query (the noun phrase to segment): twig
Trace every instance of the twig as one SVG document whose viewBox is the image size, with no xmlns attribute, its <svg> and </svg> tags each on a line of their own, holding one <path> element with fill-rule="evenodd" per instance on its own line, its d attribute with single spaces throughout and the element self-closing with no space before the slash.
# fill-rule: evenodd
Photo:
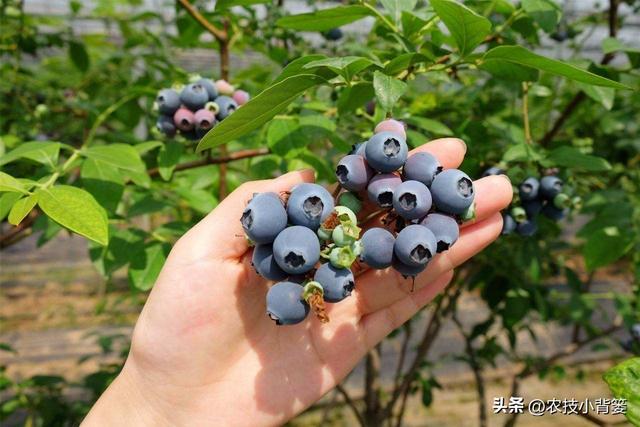
<svg viewBox="0 0 640 427">
<path fill-rule="evenodd" d="M 180 171 L 199 167 L 208 165 L 219 164 L 224 164 L 233 161 L 249 158 L 265 155 L 269 153 L 268 148 L 260 148 L 258 149 L 254 149 L 242 150 L 231 153 L 229 155 L 222 157 L 209 157 L 193 161 L 180 164 L 175 167 L 173 171 Z M 153 168 L 148 170 L 148 174 L 153 177 L 159 174 L 158 168 Z"/>
<path fill-rule="evenodd" d="M 17 225 L 11 228 L 5 233 L 0 236 L 0 248 L 4 248 L 16 243 L 24 237 L 26 237 L 28 232 L 31 228 L 35 221 L 40 214 L 34 210 L 23 221 Z"/>
<path fill-rule="evenodd" d="M 225 31 L 220 29 L 215 26 L 210 22 L 187 0 L 178 0 L 178 2 L 197 22 L 215 37 L 218 41 L 227 39 L 228 35 Z"/>
<path fill-rule="evenodd" d="M 360 412 L 348 393 L 341 384 L 336 385 L 336 389 L 342 396 L 344 400 L 346 405 L 349 406 L 359 423 L 362 427 L 366 427 L 366 424 Z"/>
<path fill-rule="evenodd" d="M 522 82 L 522 93 L 523 91 L 522 100 L 522 111 L 524 126 L 525 141 L 528 145 L 533 143 L 531 134 L 529 118 L 528 109 L 528 100 L 529 82 Z"/>
<path fill-rule="evenodd" d="M 583 293 L 588 293 L 594 280 L 595 276 L 595 271 L 591 271 L 593 272 L 589 273 L 588 277 L 584 285 Z M 572 337 L 571 342 L 577 342 L 580 336 L 581 326 L 578 322 L 574 326 L 572 333 Z"/>
<path fill-rule="evenodd" d="M 380 344 L 379 344 L 368 352 L 366 357 L 365 364 L 365 404 L 364 419 L 367 426 L 371 426 L 378 425 L 380 405 L 379 397 L 380 389 L 379 379 L 380 367 Z"/>
</svg>

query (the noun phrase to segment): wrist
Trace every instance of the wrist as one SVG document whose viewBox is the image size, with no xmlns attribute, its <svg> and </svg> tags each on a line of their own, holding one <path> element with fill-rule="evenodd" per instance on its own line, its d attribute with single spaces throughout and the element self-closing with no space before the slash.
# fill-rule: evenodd
<svg viewBox="0 0 640 427">
<path fill-rule="evenodd" d="M 158 426 L 169 425 L 169 421 L 145 392 L 137 376 L 136 368 L 128 360 L 121 372 L 97 401 L 83 421 L 81 426 L 105 426 L 109 425 L 128 426 L 153 425 Z"/>
</svg>

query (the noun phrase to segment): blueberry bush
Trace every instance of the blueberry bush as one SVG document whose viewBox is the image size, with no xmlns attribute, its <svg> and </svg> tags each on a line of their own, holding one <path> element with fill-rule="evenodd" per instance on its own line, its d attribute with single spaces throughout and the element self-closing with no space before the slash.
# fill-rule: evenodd
<svg viewBox="0 0 640 427">
<path fill-rule="evenodd" d="M 3 250 L 29 236 L 43 246 L 61 232 L 72 232 L 88 240 L 88 255 L 107 283 L 116 272 L 126 271 L 132 294 L 145 295 L 151 288 L 173 243 L 243 181 L 272 177 L 302 167 L 314 168 L 321 185 L 336 182 L 336 164 L 357 144 L 372 137 L 374 126 L 389 116 L 404 122 L 409 149 L 439 136 L 460 136 L 469 148 L 462 170 L 475 179 L 491 167 L 502 169 L 511 178 L 517 203 L 521 184 L 531 177 L 557 176 L 579 199 L 562 222 L 536 215 L 537 233 L 508 234 L 458 270 L 446 292 L 366 357 L 364 391 L 361 400 L 340 388 L 341 399 L 363 426 L 402 425 L 408 398 L 417 393 L 428 407 L 439 385 L 430 354 L 446 322 L 457 325 L 465 349 L 448 357 L 465 362 L 473 374 L 478 398 L 478 424 L 488 425 L 485 370 L 507 361 L 515 370 L 510 381 L 511 395 L 518 395 L 523 380 L 532 376 L 569 375 L 564 362 L 581 349 L 605 350 L 617 361 L 640 353 L 640 298 L 640 152 L 638 119 L 640 50 L 618 40 L 626 18 L 640 10 L 637 0 L 614 0 L 579 17 L 566 16 L 556 0 L 424 0 L 313 2 L 311 13 L 291 14 L 286 1 L 222 0 L 215 2 L 177 0 L 169 12 L 141 10 L 137 0 L 98 1 L 93 8 L 72 0 L 67 19 L 25 13 L 22 0 L 5 0 L 0 7 L 0 95 L 0 246 Z M 197 140 L 156 130 L 158 91 L 195 78 L 179 64 L 181 51 L 205 48 L 211 64 L 198 72 L 202 77 L 226 81 L 251 94 L 252 98 Z M 20 381 L 0 372 L 0 418 L 23 412 L 31 424 L 75 425 L 118 371 L 118 364 L 105 366 L 78 385 L 46 374 Z M 615 396 L 628 396 L 628 419 L 639 426 L 637 392 L 638 358 L 631 358 L 603 376 Z M 522 351 L 524 337 L 537 338 L 532 322 L 570 331 L 570 342 L 550 354 Z M 488 316 L 474 325 L 461 321 L 460 297 L 471 294 L 480 298 Z M 380 381 L 380 356 L 386 347 L 398 347 L 396 376 L 390 385 Z M 583 47 L 598 25 L 608 30 L 597 60 L 588 58 Z M 598 278 L 613 274 L 625 285 L 606 292 L 594 286 Z M 97 19 L 104 27 L 97 33 L 79 33 L 75 24 L 85 18 Z M 236 67 L 233 55 L 252 51 L 258 59 Z M 563 48 L 565 60 L 540 53 L 542 45 Z M 105 352 L 123 354 L 110 343 L 123 337 L 98 337 Z M 518 414 L 504 416 L 506 426 L 516 425 Z M 73 387 L 83 390 L 72 399 L 66 391 Z"/>
</svg>

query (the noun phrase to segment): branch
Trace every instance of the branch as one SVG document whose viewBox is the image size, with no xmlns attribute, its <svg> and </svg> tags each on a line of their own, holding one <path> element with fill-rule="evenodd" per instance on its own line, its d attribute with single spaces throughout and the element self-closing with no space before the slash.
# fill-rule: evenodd
<svg viewBox="0 0 640 427">
<path fill-rule="evenodd" d="M 336 385 L 336 389 L 343 397 L 346 405 L 350 407 L 357 419 L 359 423 L 362 427 L 366 427 L 366 424 L 356 405 L 355 404 L 348 393 L 341 384 Z"/>
<path fill-rule="evenodd" d="M 583 91 L 579 91 L 574 97 L 566 106 L 552 127 L 543 137 L 540 141 L 540 145 L 547 146 L 555 137 L 566 121 L 580 104 L 587 98 Z M 618 0 L 609 0 L 609 10 L 608 14 L 609 34 L 610 37 L 616 37 L 617 33 L 618 9 Z M 606 65 L 612 61 L 615 55 L 615 51 L 604 55 L 600 62 L 601 65 Z"/>
<path fill-rule="evenodd" d="M 268 148 L 260 148 L 258 149 L 250 149 L 237 151 L 229 154 L 229 155 L 221 157 L 207 157 L 197 160 L 180 164 L 175 167 L 173 171 L 180 171 L 215 164 L 225 164 L 229 162 L 249 158 L 265 155 L 269 153 Z M 153 168 L 148 170 L 149 176 L 156 176 L 160 173 L 158 168 Z"/>
<path fill-rule="evenodd" d="M 220 29 L 215 26 L 210 22 L 187 0 L 177 0 L 180 5 L 204 28 L 216 38 L 219 42 L 227 39 L 228 35 L 226 31 Z"/>
<path fill-rule="evenodd" d="M 29 231 L 37 218 L 40 214 L 34 210 L 19 224 L 11 228 L 5 233 L 0 236 L 0 248 L 4 248 L 10 246 L 15 243 L 21 240 L 22 238 L 27 236 Z"/>
</svg>

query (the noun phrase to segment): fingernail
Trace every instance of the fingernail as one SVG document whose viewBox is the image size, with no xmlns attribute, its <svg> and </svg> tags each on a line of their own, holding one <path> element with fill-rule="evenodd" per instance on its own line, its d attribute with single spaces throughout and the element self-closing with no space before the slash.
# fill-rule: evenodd
<svg viewBox="0 0 640 427">
<path fill-rule="evenodd" d="M 457 138 L 455 139 L 462 145 L 464 153 L 468 152 L 467 151 L 467 147 L 466 143 L 461 139 Z"/>
<path fill-rule="evenodd" d="M 510 185 L 511 183 L 511 181 L 508 175 L 504 174 L 500 174 L 499 176 L 503 177 L 505 179 L 509 182 Z"/>
</svg>

